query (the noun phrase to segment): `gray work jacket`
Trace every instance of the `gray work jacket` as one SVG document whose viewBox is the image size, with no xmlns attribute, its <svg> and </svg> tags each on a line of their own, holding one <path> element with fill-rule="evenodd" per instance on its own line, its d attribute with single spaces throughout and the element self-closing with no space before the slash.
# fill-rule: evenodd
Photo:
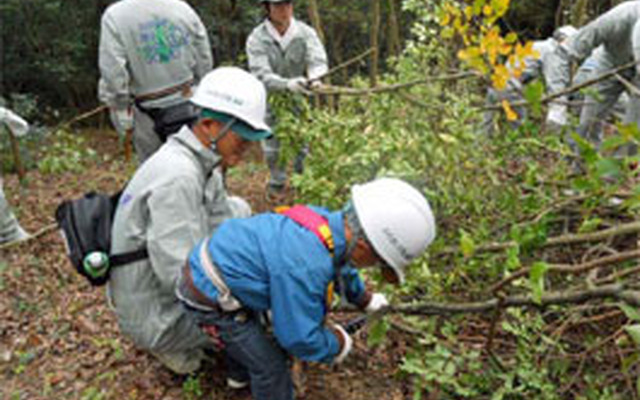
<svg viewBox="0 0 640 400">
<path fill-rule="evenodd" d="M 250 72 L 261 80 L 269 91 L 280 90 L 286 90 L 289 78 L 306 77 L 313 78 L 327 71 L 327 56 L 323 45 L 314 29 L 302 22 L 294 19 L 289 29 L 295 29 L 295 35 L 284 48 L 272 37 L 267 28 L 265 21 L 256 27 L 247 39 L 246 48 Z"/>
<path fill-rule="evenodd" d="M 102 16 L 99 52 L 99 65 L 102 83 L 98 87 L 100 100 L 112 108 L 123 109 L 130 105 L 131 98 L 157 92 L 193 80 L 197 82 L 213 67 L 213 61 L 207 32 L 198 15 L 184 0 L 121 0 L 108 7 Z M 177 93 L 159 101 L 144 103 L 148 106 L 163 107 L 180 101 L 181 94 Z"/>
<path fill-rule="evenodd" d="M 121 331 L 133 339 L 139 347 L 157 352 L 177 351 L 201 337 L 199 329 L 185 317 L 183 308 L 175 296 L 175 283 L 190 251 L 201 239 L 208 235 L 224 220 L 231 217 L 232 213 L 217 165 L 219 156 L 199 142 L 186 125 L 138 169 L 122 194 L 116 213 L 112 233 L 112 254 L 127 252 L 147 246 L 149 255 L 148 259 L 113 269 L 108 285 L 109 296 L 116 312 Z"/>
</svg>

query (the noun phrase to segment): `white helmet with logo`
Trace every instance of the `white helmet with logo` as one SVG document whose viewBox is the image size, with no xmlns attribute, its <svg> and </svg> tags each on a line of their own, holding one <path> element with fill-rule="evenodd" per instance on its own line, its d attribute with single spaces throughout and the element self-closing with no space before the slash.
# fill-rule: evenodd
<svg viewBox="0 0 640 400">
<path fill-rule="evenodd" d="M 354 186 L 351 191 L 353 206 L 366 237 L 372 245 L 377 253 L 395 272 L 400 282 L 404 282 L 404 269 L 413 259 L 421 255 L 436 236 L 436 229 L 434 217 L 427 199 L 416 189 L 404 181 L 393 178 L 382 178 L 371 182 Z"/>
<path fill-rule="evenodd" d="M 265 122 L 267 103 L 267 96 L 265 87 L 257 78 L 245 70 L 235 67 L 219 67 L 210 72 L 202 79 L 190 101 L 200 107 L 234 117 L 248 125 L 254 130 L 263 134 L 270 134 L 270 128 Z"/>
</svg>

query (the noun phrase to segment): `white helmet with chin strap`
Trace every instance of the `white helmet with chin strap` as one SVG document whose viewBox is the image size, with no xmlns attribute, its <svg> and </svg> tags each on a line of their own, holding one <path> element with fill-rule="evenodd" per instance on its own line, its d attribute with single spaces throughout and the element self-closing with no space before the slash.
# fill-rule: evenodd
<svg viewBox="0 0 640 400">
<path fill-rule="evenodd" d="M 427 199 L 416 189 L 404 181 L 393 178 L 382 178 L 360 185 L 355 185 L 351 191 L 353 207 L 366 238 L 374 248 L 376 252 L 396 274 L 400 283 L 404 282 L 404 269 L 413 259 L 421 255 L 436 236 L 436 229 L 434 217 Z"/>
<path fill-rule="evenodd" d="M 271 135 L 270 127 L 265 123 L 267 104 L 267 96 L 265 87 L 257 78 L 248 72 L 236 67 L 218 67 L 203 77 L 190 101 L 201 108 L 221 114 L 227 118 L 235 118 L 243 123 L 233 127 L 247 140 L 259 140 Z"/>
</svg>

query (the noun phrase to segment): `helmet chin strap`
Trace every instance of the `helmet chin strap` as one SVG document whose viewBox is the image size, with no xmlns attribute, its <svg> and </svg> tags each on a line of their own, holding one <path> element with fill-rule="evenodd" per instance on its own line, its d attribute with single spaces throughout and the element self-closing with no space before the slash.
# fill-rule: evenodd
<svg viewBox="0 0 640 400">
<path fill-rule="evenodd" d="M 232 126 L 237 120 L 236 118 L 233 118 L 227 122 L 218 132 L 215 138 L 212 139 L 210 143 L 209 148 L 215 153 L 217 153 L 217 143 L 230 131 Z"/>
</svg>

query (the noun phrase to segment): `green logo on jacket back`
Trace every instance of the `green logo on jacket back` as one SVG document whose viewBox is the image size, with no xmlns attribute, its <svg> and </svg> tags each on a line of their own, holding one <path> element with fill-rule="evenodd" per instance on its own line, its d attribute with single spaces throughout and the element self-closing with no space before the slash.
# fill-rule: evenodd
<svg viewBox="0 0 640 400">
<path fill-rule="evenodd" d="M 156 19 L 140 25 L 139 37 L 141 44 L 139 51 L 147 64 L 163 63 L 162 64 L 168 63 L 180 56 L 181 48 L 187 45 L 189 41 L 189 34 L 166 18 L 160 19 Z"/>
</svg>

